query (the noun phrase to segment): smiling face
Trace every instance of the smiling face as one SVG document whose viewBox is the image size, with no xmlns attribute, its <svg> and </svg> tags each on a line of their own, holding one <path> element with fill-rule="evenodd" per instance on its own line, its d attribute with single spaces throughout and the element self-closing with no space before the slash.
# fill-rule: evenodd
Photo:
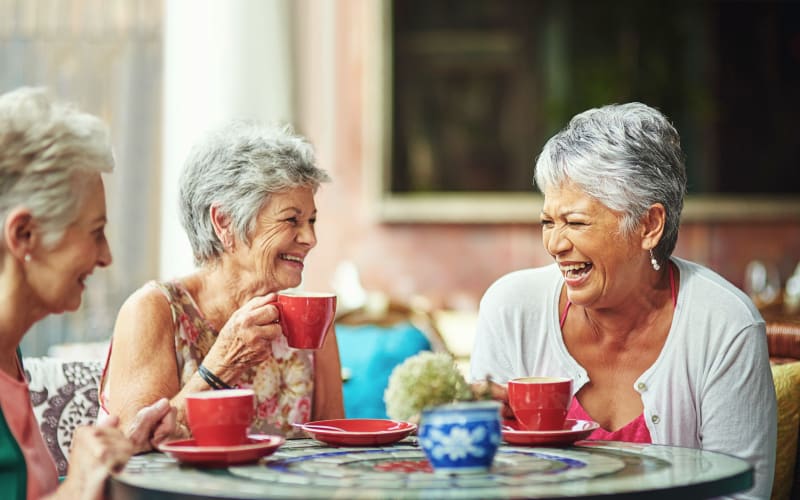
<svg viewBox="0 0 800 500">
<path fill-rule="evenodd" d="M 314 200 L 314 193 L 310 187 L 298 187 L 282 193 L 273 194 L 267 203 L 256 216 L 255 226 L 251 234 L 251 245 L 245 251 L 245 257 L 254 267 L 257 282 L 262 283 L 262 293 L 296 287 L 301 283 L 304 261 L 309 252 L 316 246 L 315 224 L 317 211 Z"/>
<path fill-rule="evenodd" d="M 589 307 L 607 307 L 622 303 L 637 291 L 636 285 L 643 270 L 643 252 L 641 238 L 636 231 L 629 235 L 622 235 L 620 231 L 621 214 L 612 210 L 574 186 L 568 184 L 548 189 L 544 194 L 544 203 L 541 217 L 543 242 L 546 249 L 555 259 L 565 279 L 568 297 L 573 303 Z"/>
<path fill-rule="evenodd" d="M 106 207 L 103 182 L 100 174 L 95 174 L 85 189 L 82 202 L 77 219 L 66 229 L 62 238 L 55 246 L 49 248 L 40 246 L 33 250 L 29 274 L 31 284 L 46 310 L 51 313 L 57 313 L 76 310 L 80 306 L 82 293 L 85 289 L 85 281 L 95 268 L 108 266 L 112 259 L 108 242 L 105 235 L 106 215 Z"/>
</svg>

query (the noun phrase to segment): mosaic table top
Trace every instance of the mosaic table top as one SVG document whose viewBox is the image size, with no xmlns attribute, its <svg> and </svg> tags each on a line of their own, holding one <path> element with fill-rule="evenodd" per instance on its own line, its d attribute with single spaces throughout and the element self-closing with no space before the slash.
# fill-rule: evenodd
<svg viewBox="0 0 800 500">
<path fill-rule="evenodd" d="M 222 468 L 206 468 L 184 465 L 161 453 L 152 453 L 133 457 L 124 471 L 111 480 L 111 498 L 115 500 L 197 498 L 229 498 L 252 499 L 277 498 L 417 498 L 468 499 L 596 497 L 612 494 L 616 497 L 675 498 L 679 493 L 681 500 L 721 495 L 748 489 L 752 483 L 752 469 L 745 461 L 724 455 L 696 449 L 615 442 L 582 441 L 571 447 L 525 447 L 501 445 L 490 472 L 467 475 L 443 475 L 432 472 L 414 436 L 395 444 L 381 447 L 332 447 L 310 439 L 290 440 L 274 453 L 256 463 Z"/>
</svg>

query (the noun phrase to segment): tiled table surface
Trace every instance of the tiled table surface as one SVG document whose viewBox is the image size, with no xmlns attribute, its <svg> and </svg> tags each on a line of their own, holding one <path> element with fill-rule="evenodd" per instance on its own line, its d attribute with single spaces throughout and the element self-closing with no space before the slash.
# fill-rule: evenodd
<svg viewBox="0 0 800 500">
<path fill-rule="evenodd" d="M 490 472 L 470 475 L 441 475 L 429 472 L 424 455 L 413 436 L 392 446 L 351 448 L 331 447 L 309 439 L 288 441 L 272 455 L 252 464 L 219 468 L 201 468 L 183 465 L 159 452 L 133 457 L 125 470 L 111 481 L 111 499 L 236 498 L 250 499 L 273 498 L 554 498 L 574 497 L 589 498 L 611 494 L 617 499 L 644 495 L 648 498 L 704 498 L 746 489 L 752 481 L 752 473 L 747 462 L 727 456 L 695 449 L 610 442 L 580 442 L 578 446 L 562 448 L 501 446 Z"/>
</svg>

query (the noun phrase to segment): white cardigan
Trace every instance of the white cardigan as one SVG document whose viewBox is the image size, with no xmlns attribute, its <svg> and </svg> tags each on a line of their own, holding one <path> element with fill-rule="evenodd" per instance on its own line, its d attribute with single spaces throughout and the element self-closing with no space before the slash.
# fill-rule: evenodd
<svg viewBox="0 0 800 500">
<path fill-rule="evenodd" d="M 707 449 L 743 458 L 755 467 L 755 486 L 736 498 L 768 499 L 771 492 L 775 462 L 776 432 L 776 400 L 768 356 L 764 320 L 747 296 L 716 273 L 700 265 L 672 257 L 680 272 L 680 287 L 672 325 L 662 351 L 654 364 L 635 381 L 633 388 L 641 395 L 646 423 L 653 443 Z M 573 377 L 575 393 L 589 380 L 586 371 L 567 351 L 560 331 L 558 306 L 563 277 L 555 264 L 546 267 L 516 271 L 500 278 L 486 292 L 482 299 L 470 370 L 471 378 L 476 381 L 491 375 L 494 381 L 502 384 L 515 377 L 541 375 Z"/>
</svg>

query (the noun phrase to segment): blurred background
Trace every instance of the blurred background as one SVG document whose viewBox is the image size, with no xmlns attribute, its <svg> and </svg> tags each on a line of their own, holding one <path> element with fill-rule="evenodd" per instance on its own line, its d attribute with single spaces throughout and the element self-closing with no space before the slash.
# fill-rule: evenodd
<svg viewBox="0 0 800 500">
<path fill-rule="evenodd" d="M 191 253 L 177 218 L 177 177 L 189 145 L 210 127 L 233 118 L 289 121 L 315 145 L 319 162 L 335 179 L 319 191 L 318 246 L 307 260 L 303 288 L 341 291 L 346 307 L 360 308 L 373 297 L 430 311 L 450 345 L 454 335 L 466 337 L 483 291 L 508 271 L 549 263 L 537 224 L 541 200 L 531 183 L 534 160 L 545 141 L 578 111 L 612 102 L 641 101 L 665 111 L 682 135 L 691 187 L 676 254 L 711 267 L 736 285 L 762 294 L 763 306 L 778 304 L 800 258 L 800 8 L 799 1 L 617 0 L 0 0 L 0 92 L 24 85 L 41 85 L 103 118 L 111 128 L 118 164 L 106 181 L 113 266 L 93 274 L 80 311 L 42 322 L 22 343 L 26 355 L 44 355 L 52 345 L 108 340 L 121 301 L 147 280 L 179 276 L 192 268 Z M 448 313 L 464 314 L 449 328 Z"/>
</svg>

